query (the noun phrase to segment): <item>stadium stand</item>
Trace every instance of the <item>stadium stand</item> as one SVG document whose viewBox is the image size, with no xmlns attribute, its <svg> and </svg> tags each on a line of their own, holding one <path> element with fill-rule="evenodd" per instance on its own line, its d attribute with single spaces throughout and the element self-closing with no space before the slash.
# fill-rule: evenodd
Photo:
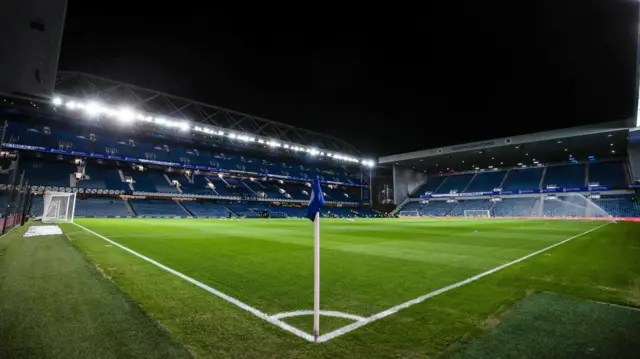
<svg viewBox="0 0 640 359">
<path fill-rule="evenodd" d="M 449 175 L 446 179 L 435 192 L 440 194 L 445 193 L 450 193 L 454 191 L 457 192 L 464 192 L 467 186 L 474 175 L 472 174 L 463 174 L 461 175 Z"/>
<path fill-rule="evenodd" d="M 586 186 L 586 179 L 585 164 L 574 164 L 570 165 L 552 166 L 547 167 L 542 188 L 546 188 L 549 186 L 554 186 L 560 188 L 573 188 Z"/>
<path fill-rule="evenodd" d="M 538 189 L 540 183 L 542 172 L 542 168 L 532 168 L 530 169 L 514 169 L 508 172 L 507 176 L 502 186 L 503 190 L 510 191 L 520 190 L 527 189 Z"/>
<path fill-rule="evenodd" d="M 426 182 L 417 188 L 412 194 L 415 196 L 419 196 L 428 192 L 433 192 L 449 177 L 447 176 L 438 176 L 436 177 L 428 177 Z"/>
<path fill-rule="evenodd" d="M 206 201 L 188 201 L 184 200 L 186 201 L 182 201 L 182 205 L 192 214 L 197 217 L 204 218 L 214 217 L 215 218 L 225 218 L 229 217 L 229 213 L 231 213 L 228 208 L 221 204 L 218 204 Z"/>
<path fill-rule="evenodd" d="M 457 206 L 454 207 L 449 213 L 450 216 L 464 216 L 464 210 L 488 210 L 493 203 L 486 199 L 477 199 L 475 200 L 460 200 Z"/>
<path fill-rule="evenodd" d="M 500 186 L 502 182 L 505 177 L 506 172 L 502 171 L 495 171 L 491 172 L 478 173 L 469 184 L 465 192 L 475 192 L 492 191 Z"/>
<path fill-rule="evenodd" d="M 616 187 L 624 187 L 627 183 L 625 172 L 624 173 L 623 163 L 619 162 L 603 162 L 599 163 L 592 163 L 589 167 L 589 183 L 597 183 L 600 185 L 604 185 Z"/>
<path fill-rule="evenodd" d="M 129 188 L 128 184 L 122 181 L 119 176 L 118 169 L 114 167 L 110 167 L 92 162 L 87 162 L 85 169 L 86 178 L 76 182 L 76 187 L 84 188 L 105 189 L 125 190 Z"/>
<path fill-rule="evenodd" d="M 24 167 L 25 171 L 25 176 L 30 179 L 30 183 L 37 184 L 41 186 L 70 187 L 70 177 L 75 171 L 75 167 L 73 164 L 66 162 L 47 162 L 37 161 L 35 162 L 27 162 Z"/>
<path fill-rule="evenodd" d="M 163 200 L 141 199 L 130 199 L 129 201 L 132 207 L 138 216 L 167 217 L 185 217 L 189 215 L 182 207 L 172 200 Z"/>
<path fill-rule="evenodd" d="M 90 198 L 86 199 L 76 199 L 76 204 L 75 217 L 132 217 L 132 215 L 127 209 L 123 200 L 122 199 L 104 198 Z"/>
<path fill-rule="evenodd" d="M 446 216 L 458 203 L 449 203 L 446 201 L 430 201 L 428 204 L 424 205 L 420 211 L 420 215 L 433 216 Z"/>
<path fill-rule="evenodd" d="M 491 211 L 491 215 L 497 217 L 516 217 L 531 216 L 533 211 L 536 204 L 539 200 L 536 198 L 505 198 L 500 202 L 496 202 Z"/>
<path fill-rule="evenodd" d="M 609 214 L 615 217 L 640 217 L 640 202 L 634 201 L 632 196 L 628 195 L 611 195 L 609 196 L 605 196 L 599 199 L 594 199 L 593 202 Z"/>
</svg>

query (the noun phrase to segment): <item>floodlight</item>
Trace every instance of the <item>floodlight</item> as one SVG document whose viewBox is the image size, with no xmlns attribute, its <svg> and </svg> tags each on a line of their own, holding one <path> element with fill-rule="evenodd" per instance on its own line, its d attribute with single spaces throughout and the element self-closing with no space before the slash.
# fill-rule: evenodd
<svg viewBox="0 0 640 359">
<path fill-rule="evenodd" d="M 58 106 L 64 105 L 63 104 L 63 102 L 62 98 L 58 97 L 54 97 L 52 101 L 53 105 Z"/>
<path fill-rule="evenodd" d="M 124 107 L 125 108 L 121 108 L 118 112 L 117 117 L 119 120 L 128 122 L 134 119 L 135 115 L 133 111 L 131 109 Z"/>
<path fill-rule="evenodd" d="M 72 101 L 70 101 L 65 105 L 70 109 L 75 109 L 77 105 L 76 102 Z"/>
<path fill-rule="evenodd" d="M 236 139 L 237 135 L 232 133 L 228 135 L 230 137 L 228 138 L 235 139 Z"/>
<path fill-rule="evenodd" d="M 96 102 L 91 101 L 90 103 L 89 101 L 85 107 L 85 110 L 88 115 L 96 115 L 103 111 L 103 107 L 99 104 Z"/>
<path fill-rule="evenodd" d="M 253 137 L 250 137 L 248 140 L 252 142 L 255 142 L 257 140 Z"/>
<path fill-rule="evenodd" d="M 162 118 L 156 118 L 155 121 L 157 124 L 161 124 L 162 125 L 166 123 L 166 119 Z"/>
<path fill-rule="evenodd" d="M 190 128 L 189 123 L 185 121 L 183 121 L 179 126 L 182 131 L 188 131 Z"/>
</svg>

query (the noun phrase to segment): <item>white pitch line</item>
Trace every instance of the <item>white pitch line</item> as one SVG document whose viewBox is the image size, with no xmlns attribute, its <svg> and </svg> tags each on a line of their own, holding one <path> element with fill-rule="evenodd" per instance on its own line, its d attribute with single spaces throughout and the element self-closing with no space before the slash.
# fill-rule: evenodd
<svg viewBox="0 0 640 359">
<path fill-rule="evenodd" d="M 640 308 L 627 306 L 613 303 L 597 301 L 588 301 L 594 303 L 623 309 L 640 312 Z"/>
<path fill-rule="evenodd" d="M 325 342 L 347 333 L 368 324 L 393 314 L 401 310 L 424 301 L 425 300 L 472 282 L 501 270 L 514 264 L 516 264 L 536 255 L 541 253 L 579 237 L 594 231 L 611 223 L 611 221 L 584 232 L 537 251 L 515 260 L 489 270 L 461 281 L 437 290 L 431 292 L 409 301 L 403 303 L 371 316 L 326 334 L 322 335 L 318 338 L 317 342 Z"/>
<path fill-rule="evenodd" d="M 341 312 L 336 311 L 332 311 L 320 310 L 320 315 L 324 316 L 333 317 L 343 318 L 352 320 L 357 321 L 365 320 L 365 318 L 360 316 Z M 297 311 L 285 312 L 272 315 L 271 318 L 275 319 L 279 319 L 298 316 L 311 315 L 315 314 L 313 310 L 299 310 Z"/>
<path fill-rule="evenodd" d="M 158 267 L 187 281 L 242 309 L 247 311 L 260 318 L 293 334 L 310 342 L 314 342 L 314 337 L 276 318 L 274 318 L 232 297 L 213 288 L 190 277 L 160 263 L 152 259 L 130 249 L 112 240 L 82 226 L 75 223 L 72 223 L 75 225 L 100 238 L 136 256 Z"/>
</svg>

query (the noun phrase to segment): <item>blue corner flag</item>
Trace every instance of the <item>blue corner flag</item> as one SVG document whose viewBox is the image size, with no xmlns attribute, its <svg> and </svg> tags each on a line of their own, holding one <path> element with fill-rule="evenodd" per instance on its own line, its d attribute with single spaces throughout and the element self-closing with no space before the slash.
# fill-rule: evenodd
<svg viewBox="0 0 640 359">
<path fill-rule="evenodd" d="M 319 177 L 315 175 L 314 181 L 312 186 L 312 190 L 308 207 L 307 217 L 312 221 L 316 220 L 315 219 L 316 213 L 318 213 L 320 209 L 325 203 Z"/>
</svg>

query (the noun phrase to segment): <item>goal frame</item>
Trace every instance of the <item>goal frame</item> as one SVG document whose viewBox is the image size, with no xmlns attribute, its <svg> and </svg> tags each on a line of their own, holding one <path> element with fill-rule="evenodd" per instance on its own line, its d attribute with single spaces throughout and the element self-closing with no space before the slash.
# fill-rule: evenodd
<svg viewBox="0 0 640 359">
<path fill-rule="evenodd" d="M 399 211 L 398 214 L 399 217 L 418 217 L 420 216 L 419 211 Z"/>
<path fill-rule="evenodd" d="M 464 213 L 464 217 L 469 217 L 474 218 L 485 217 L 489 218 L 491 217 L 490 210 L 464 210 L 463 215 Z M 472 215 L 473 213 L 477 213 L 479 215 Z"/>
<path fill-rule="evenodd" d="M 76 192 L 71 193 L 65 192 L 45 191 L 44 196 L 43 211 L 41 219 L 43 223 L 74 223 L 76 203 Z"/>
</svg>

